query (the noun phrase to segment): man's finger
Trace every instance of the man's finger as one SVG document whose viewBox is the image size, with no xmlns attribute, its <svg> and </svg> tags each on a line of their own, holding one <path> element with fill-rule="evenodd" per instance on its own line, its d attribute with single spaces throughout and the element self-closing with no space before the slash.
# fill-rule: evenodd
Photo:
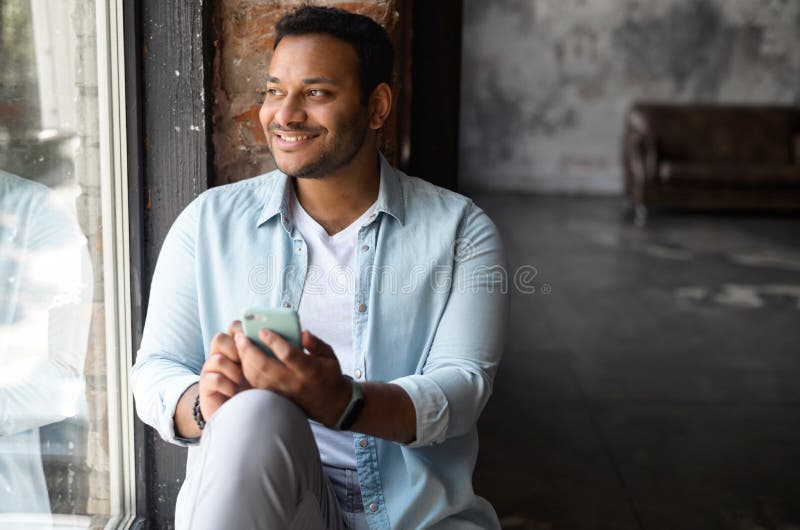
<svg viewBox="0 0 800 530">
<path fill-rule="evenodd" d="M 293 366 L 304 363 L 305 355 L 298 349 L 293 347 L 279 334 L 266 329 L 259 330 L 259 337 L 264 343 L 275 355 L 280 361 L 289 366 Z"/>
<path fill-rule="evenodd" d="M 237 333 L 234 337 L 241 356 L 243 373 L 246 379 L 253 387 L 281 392 L 285 390 L 283 383 L 289 379 L 286 366 L 280 361 L 270 357 L 254 344 L 243 334 Z"/>
<path fill-rule="evenodd" d="M 224 355 L 219 353 L 212 353 L 207 360 L 203 367 L 203 371 L 219 372 L 235 383 L 240 385 L 244 383 L 244 378 L 241 366 L 240 364 L 232 361 Z"/>
<path fill-rule="evenodd" d="M 233 337 L 237 333 L 244 333 L 242 324 L 240 320 L 233 320 L 228 327 L 227 334 Z"/>
<path fill-rule="evenodd" d="M 211 342 L 210 351 L 211 354 L 218 353 L 223 355 L 234 362 L 239 362 L 239 354 L 231 335 L 219 332 L 215 335 Z"/>
<path fill-rule="evenodd" d="M 203 391 L 208 394 L 216 392 L 224 395 L 230 397 L 234 396 L 239 390 L 236 384 L 221 373 L 208 371 L 201 374 L 200 378 L 201 382 L 200 386 Z"/>
<path fill-rule="evenodd" d="M 313 355 L 321 357 L 336 358 L 335 353 L 330 345 L 307 330 L 302 331 L 302 342 L 304 347 Z"/>
<path fill-rule="evenodd" d="M 275 362 L 259 348 L 246 336 L 242 333 L 235 333 L 234 337 L 234 341 L 240 355 L 243 367 L 248 364 L 257 368 L 260 369 L 270 361 Z"/>
</svg>

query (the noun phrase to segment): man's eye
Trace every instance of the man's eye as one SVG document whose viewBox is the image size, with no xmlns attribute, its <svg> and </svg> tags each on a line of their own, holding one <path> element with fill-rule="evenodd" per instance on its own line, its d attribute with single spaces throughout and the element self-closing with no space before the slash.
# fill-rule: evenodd
<svg viewBox="0 0 800 530">
<path fill-rule="evenodd" d="M 278 89 L 274 88 L 269 88 L 266 90 L 266 94 L 269 96 L 273 97 L 278 96 L 280 95 L 280 91 Z"/>
<path fill-rule="evenodd" d="M 313 97 L 318 97 L 326 95 L 327 93 L 326 91 L 319 89 L 310 89 L 308 92 L 309 95 Z"/>
</svg>

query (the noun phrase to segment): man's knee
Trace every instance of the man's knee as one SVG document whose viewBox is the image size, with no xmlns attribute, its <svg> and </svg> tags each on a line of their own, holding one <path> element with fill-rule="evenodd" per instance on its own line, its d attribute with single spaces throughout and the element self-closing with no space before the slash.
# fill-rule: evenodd
<svg viewBox="0 0 800 530">
<path fill-rule="evenodd" d="M 250 389 L 242 392 L 232 397 L 220 407 L 212 418 L 207 428 L 243 437 L 253 435 L 263 440 L 265 435 L 269 434 L 282 433 L 300 428 L 307 428 L 308 420 L 303 411 L 292 401 L 271 391 L 256 389 Z"/>
<path fill-rule="evenodd" d="M 213 467 L 225 475 L 235 477 L 237 485 L 250 484 L 254 489 L 257 485 L 272 484 L 291 485 L 290 492 L 299 491 L 300 469 L 318 458 L 318 450 L 306 415 L 295 403 L 273 392 L 255 389 L 245 391 L 233 397 L 220 407 L 208 424 L 200 444 L 207 461 L 219 464 Z M 282 496 L 278 491 L 268 493 L 273 496 Z M 264 481 L 264 476 L 270 476 L 273 480 Z"/>
</svg>

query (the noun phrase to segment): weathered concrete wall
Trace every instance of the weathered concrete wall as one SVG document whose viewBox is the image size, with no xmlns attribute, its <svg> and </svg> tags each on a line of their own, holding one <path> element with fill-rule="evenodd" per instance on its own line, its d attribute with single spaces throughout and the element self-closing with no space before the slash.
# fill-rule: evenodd
<svg viewBox="0 0 800 530">
<path fill-rule="evenodd" d="M 264 96 L 265 81 L 273 43 L 275 22 L 288 11 L 306 3 L 336 7 L 369 16 L 385 26 L 391 33 L 397 22 L 396 0 L 369 0 L 353 2 L 338 1 L 262 0 L 225 0 L 217 4 L 215 22 L 218 33 L 215 72 L 214 148 L 218 183 L 230 182 L 253 176 L 275 168 L 258 119 L 258 111 Z"/>
<path fill-rule="evenodd" d="M 460 159 L 460 186 L 468 190 L 499 190 L 590 192 L 619 192 L 622 188 L 619 144 L 625 112 L 634 100 L 800 103 L 800 2 L 793 0 L 493 0 L 465 0 Z"/>
</svg>

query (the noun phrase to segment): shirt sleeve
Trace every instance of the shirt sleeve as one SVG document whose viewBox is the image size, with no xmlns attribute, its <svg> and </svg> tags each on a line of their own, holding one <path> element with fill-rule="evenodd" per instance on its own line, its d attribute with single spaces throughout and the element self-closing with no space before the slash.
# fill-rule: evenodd
<svg viewBox="0 0 800 530">
<path fill-rule="evenodd" d="M 449 410 L 447 397 L 437 383 L 430 378 L 417 375 L 411 375 L 394 380 L 390 382 L 399 386 L 409 395 L 415 408 L 416 414 L 416 439 L 405 446 L 412 448 L 440 443 L 445 440 L 449 421 Z"/>
<path fill-rule="evenodd" d="M 11 435 L 83 414 L 85 397 L 84 370 L 91 317 L 93 280 L 91 263 L 86 240 L 72 214 L 58 204 L 50 193 L 32 187 L 20 202 L 28 200 L 36 203 L 29 216 L 23 207 L 13 218 L 21 218 L 25 224 L 18 227 L 21 241 L 0 241 L 0 280 L 20 287 L 11 293 L 0 287 L 0 361 L 3 367 L 0 377 L 0 437 Z M 9 211 L 0 211 L 0 218 Z"/>
<path fill-rule="evenodd" d="M 131 371 L 131 377 L 137 412 L 142 421 L 155 428 L 164 440 L 179 445 L 187 445 L 187 440 L 176 437 L 173 419 L 178 401 L 187 388 L 199 380 L 199 376 L 205 357 L 199 314 L 195 270 L 195 247 L 197 227 L 196 199 L 178 217 L 168 233 L 161 250 L 153 276 L 146 320 L 141 345 L 136 362 Z"/>
<path fill-rule="evenodd" d="M 406 390 L 416 408 L 417 434 L 415 441 L 406 446 L 413 448 L 444 442 L 447 438 L 464 435 L 473 429 L 492 391 L 493 380 L 502 355 L 508 314 L 508 277 L 504 252 L 498 231 L 487 215 L 471 202 L 460 227 L 456 248 L 450 294 L 421 374 L 415 374 L 390 381 Z"/>
</svg>

